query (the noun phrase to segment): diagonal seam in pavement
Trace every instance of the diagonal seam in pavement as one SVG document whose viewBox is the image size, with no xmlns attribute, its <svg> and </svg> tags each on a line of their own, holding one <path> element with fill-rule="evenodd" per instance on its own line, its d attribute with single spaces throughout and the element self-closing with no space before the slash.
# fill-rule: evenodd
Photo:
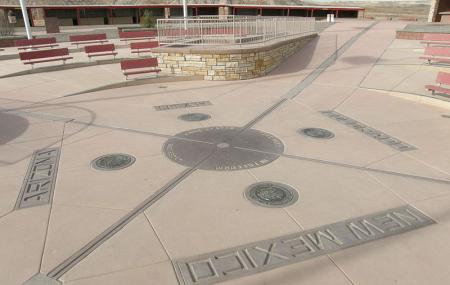
<svg viewBox="0 0 450 285">
<path fill-rule="evenodd" d="M 197 170 L 197 167 L 214 154 L 218 150 L 216 149 L 200 161 L 193 167 L 185 170 L 148 198 L 114 224 L 112 225 L 78 251 L 47 273 L 47 277 L 57 279 L 72 268 L 107 240 L 113 236 L 128 224 L 133 219 L 160 199 L 166 194 L 190 175 Z M 292 89 L 277 102 L 255 118 L 246 124 L 237 135 L 250 128 L 265 117 L 275 110 L 289 99 L 292 99 L 308 86 L 327 68 L 333 63 L 336 58 L 342 54 L 365 33 L 379 22 L 375 22 L 362 31 L 353 37 L 337 50 L 303 80 Z M 82 123 L 77 121 L 71 121 L 78 123 Z"/>
</svg>

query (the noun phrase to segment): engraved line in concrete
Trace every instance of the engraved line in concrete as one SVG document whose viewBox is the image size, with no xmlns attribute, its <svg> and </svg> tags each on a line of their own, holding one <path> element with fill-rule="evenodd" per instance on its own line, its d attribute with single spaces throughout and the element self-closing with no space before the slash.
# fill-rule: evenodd
<svg viewBox="0 0 450 285">
<path fill-rule="evenodd" d="M 332 65 L 337 58 L 341 55 L 352 45 L 365 33 L 379 22 L 375 22 L 367 27 L 349 40 L 342 46 L 326 59 L 315 69 L 310 73 L 299 83 L 285 94 L 280 101 L 279 101 L 252 120 L 243 127 L 242 131 L 251 127 L 268 115 L 289 99 L 293 99 L 316 80 L 328 67 Z"/>
<path fill-rule="evenodd" d="M 311 158 L 292 155 L 286 154 L 282 154 L 281 156 L 289 158 L 307 161 L 325 164 L 355 169 L 359 170 L 375 172 L 396 176 L 415 179 L 422 180 L 435 183 L 450 184 L 450 180 L 439 179 L 430 177 L 414 175 L 410 174 L 392 171 L 379 169 L 375 168 L 360 166 L 349 164 L 337 162 L 323 160 Z"/>
<path fill-rule="evenodd" d="M 218 149 L 215 149 L 207 155 L 194 166 L 191 168 L 185 170 L 170 181 L 160 189 L 145 200 L 118 221 L 109 227 L 103 232 L 67 259 L 58 265 L 47 274 L 48 277 L 58 279 L 106 241 L 113 236 L 137 216 L 140 214 L 167 194 L 171 190 L 185 179 L 191 174 L 197 170 L 197 167 L 215 153 Z"/>
<path fill-rule="evenodd" d="M 261 120 L 272 112 L 276 109 L 288 99 L 285 98 L 280 100 L 273 105 L 267 109 L 262 113 L 252 120 L 242 127 L 242 129 L 238 134 L 250 128 L 256 124 L 257 122 Z"/>
<path fill-rule="evenodd" d="M 349 40 L 326 59 L 315 69 L 298 84 L 284 95 L 284 98 L 291 99 L 295 98 L 299 94 L 310 85 L 329 67 L 334 63 L 336 59 L 340 56 L 349 48 L 364 34 L 379 22 L 374 22 Z"/>
<path fill-rule="evenodd" d="M 50 221 L 53 211 L 53 198 L 50 202 L 50 208 L 48 214 L 47 220 L 45 233 L 44 242 L 40 256 L 40 260 L 39 265 L 38 272 L 41 272 L 42 266 L 43 263 L 45 250 L 47 246 L 48 237 L 50 225 Z M 61 140 L 59 146 L 60 149 L 62 149 L 64 140 L 67 123 L 64 123 L 64 124 L 61 136 Z"/>
<path fill-rule="evenodd" d="M 322 226 L 267 240 L 261 241 L 191 257 L 181 259 L 174 261 L 177 277 L 183 285 L 211 284 L 241 277 L 304 261 L 316 257 L 328 254 L 366 243 L 417 229 L 433 224 L 436 222 L 409 204 L 399 207 L 390 209 Z"/>
<path fill-rule="evenodd" d="M 191 140 L 193 139 L 182 138 L 175 136 L 153 132 L 133 129 L 129 128 L 113 126 L 93 123 L 91 122 L 84 122 L 77 119 L 61 116 L 45 114 L 41 113 L 20 111 L 9 111 L 7 110 L 3 111 L 0 107 L 0 112 L 4 112 L 14 114 L 26 116 L 40 119 L 54 121 L 59 121 L 68 122 L 81 125 L 90 126 L 112 130 L 116 130 L 121 131 L 141 134 L 154 136 L 168 138 L 174 138 L 182 140 L 187 140 L 195 142 L 210 144 L 211 142 Z"/>
<path fill-rule="evenodd" d="M 213 144 L 213 143 L 205 141 L 191 139 L 189 138 L 185 138 L 174 135 L 161 134 L 159 133 L 153 132 L 134 129 L 129 128 L 112 126 L 93 123 L 84 122 L 76 120 L 69 122 L 72 123 L 84 125 L 113 130 L 121 131 L 139 134 L 148 135 L 167 138 L 171 138 L 180 140 L 184 140 L 193 142 L 209 144 Z"/>
<path fill-rule="evenodd" d="M 414 175 L 405 173 L 398 172 L 373 168 L 345 163 L 325 160 L 308 157 L 282 153 L 280 156 L 287 158 L 312 162 L 317 163 L 336 166 L 353 169 L 364 171 L 378 172 L 379 173 L 396 176 L 415 179 L 422 180 L 435 183 L 450 184 L 450 180 L 441 179 L 423 176 Z M 258 150 L 248 148 L 238 147 L 232 147 L 238 149 L 256 152 L 261 152 L 275 155 L 277 153 L 266 152 Z"/>
<path fill-rule="evenodd" d="M 11 111 L 7 109 L 1 108 L 0 107 L 0 112 L 21 115 L 28 117 L 36 118 L 38 119 L 54 121 L 61 121 L 65 122 L 73 120 L 73 118 L 70 118 L 62 116 L 53 115 L 42 113 L 31 112 L 21 111 Z"/>
<path fill-rule="evenodd" d="M 191 168 L 185 170 L 159 190 L 145 200 L 135 208 L 87 244 L 49 272 L 47 276 L 57 279 L 72 268 L 99 246 L 114 235 L 124 227 L 132 220 L 160 199 L 187 177 L 197 169 L 195 168 Z"/>
</svg>

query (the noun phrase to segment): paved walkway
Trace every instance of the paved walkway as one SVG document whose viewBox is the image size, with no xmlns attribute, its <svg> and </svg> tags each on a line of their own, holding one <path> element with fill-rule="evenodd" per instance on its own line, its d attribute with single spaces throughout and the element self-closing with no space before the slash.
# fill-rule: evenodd
<svg viewBox="0 0 450 285">
<path fill-rule="evenodd" d="M 328 28 L 315 40 L 268 76 L 253 80 L 234 82 L 214 82 L 198 81 L 163 83 L 122 88 L 68 97 L 63 96 L 107 82 L 122 75 L 99 66 L 1 79 L 0 118 L 0 283 L 6 285 L 22 284 L 40 272 L 30 284 L 41 278 L 73 285 L 128 284 L 211 284 L 222 280 L 224 284 L 273 284 L 282 285 L 315 284 L 450 284 L 449 246 L 450 226 L 450 119 L 441 115 L 450 115 L 449 102 L 415 95 L 426 93 L 422 86 L 434 80 L 437 71 L 448 67 L 428 67 L 415 58 L 423 51 L 417 42 L 394 40 L 395 31 L 405 23 L 345 21 Z M 56 178 L 52 202 L 46 204 L 44 190 L 34 207 L 26 207 L 27 201 L 16 202 L 23 185 L 32 185 L 33 174 L 43 174 L 33 151 L 54 148 L 60 151 L 59 163 L 53 159 L 55 152 L 40 155 L 52 157 L 54 163 L 44 163 Z M 300 196 L 294 204 L 279 208 L 262 207 L 249 201 L 243 194 L 250 185 L 262 181 L 272 181 L 292 186 Z M 136 162 L 123 170 L 103 171 L 91 168 L 91 160 L 109 153 L 131 154 Z M 297 133 L 302 128 L 323 128 L 335 134 L 333 139 L 316 139 Z M 333 227 L 348 225 L 356 218 L 360 234 L 333 237 Z M 183 121 L 177 118 L 185 113 L 206 113 L 212 118 L 202 121 Z M 377 216 L 381 224 L 373 225 L 372 213 L 388 211 Z M 305 230 L 313 231 L 296 238 L 285 236 Z M 299 256 L 307 251 L 316 254 L 313 258 Z M 185 106 L 181 102 L 210 102 Z M 40 183 L 41 188 L 50 191 L 49 184 Z M 282 148 L 282 154 L 274 152 L 271 147 Z M 176 104 L 170 109 L 154 107 Z M 291 250 L 290 255 L 282 251 L 283 246 Z M 324 61 L 332 64 L 323 71 Z M 200 131 L 187 132 L 199 128 L 208 128 Z M 205 170 L 212 165 L 217 171 Z"/>
</svg>

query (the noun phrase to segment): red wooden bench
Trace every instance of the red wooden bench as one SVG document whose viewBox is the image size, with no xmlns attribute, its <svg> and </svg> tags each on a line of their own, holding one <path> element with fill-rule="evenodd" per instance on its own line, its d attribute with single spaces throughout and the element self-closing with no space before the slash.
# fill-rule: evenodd
<svg viewBox="0 0 450 285">
<path fill-rule="evenodd" d="M 51 37 L 47 38 L 42 38 L 24 39 L 20 39 L 15 41 L 15 47 L 18 47 L 19 50 L 33 48 L 46 48 L 50 47 L 52 48 L 59 45 L 56 42 L 56 38 L 54 37 Z"/>
<path fill-rule="evenodd" d="M 71 42 L 73 45 L 77 45 L 77 47 L 81 44 L 101 43 L 103 43 L 108 42 L 106 34 L 88 34 L 86 35 L 73 35 L 69 36 L 70 43 Z"/>
<path fill-rule="evenodd" d="M 128 76 L 133 75 L 147 73 L 154 73 L 158 74 L 161 70 L 156 67 L 158 67 L 158 63 L 157 58 L 145 58 L 141 59 L 125 60 L 121 61 L 121 69 L 126 77 L 127 81 L 128 80 Z"/>
<path fill-rule="evenodd" d="M 39 63 L 49 62 L 62 60 L 65 65 L 66 60 L 74 58 L 69 56 L 69 52 L 68 48 L 59 48 L 57 49 L 42 50 L 36 51 L 20 52 L 19 55 L 20 59 L 22 60 L 24 64 L 31 64 L 33 69 L 34 64 Z"/>
<path fill-rule="evenodd" d="M 97 45 L 85 46 L 85 49 L 84 47 L 85 52 L 89 58 L 99 56 L 113 55 L 115 60 L 117 53 L 115 50 L 115 45 L 113 44 L 99 44 L 101 45 Z"/>
<path fill-rule="evenodd" d="M 450 95 L 450 73 L 440 72 L 439 72 L 436 79 L 436 83 L 439 85 L 426 85 L 425 88 L 430 91 L 432 91 L 432 93 L 434 96 L 435 92 L 443 93 L 449 95 Z M 444 85 L 448 87 L 444 87 L 441 85 Z"/>
<path fill-rule="evenodd" d="M 420 59 L 426 59 L 430 65 L 432 61 L 439 62 L 443 62 L 450 63 L 450 47 L 426 47 L 425 50 L 425 56 L 420 57 Z"/>
<path fill-rule="evenodd" d="M 157 36 L 157 32 L 155 31 L 148 31 L 143 30 L 145 31 L 127 31 L 119 32 L 119 36 L 121 41 L 125 41 L 125 42 L 129 41 L 140 40 L 144 40 L 153 39 Z"/>
<path fill-rule="evenodd" d="M 427 45 L 427 47 L 431 45 L 429 44 L 444 45 L 450 45 L 450 34 L 444 34 L 428 33 L 424 34 L 424 35 L 422 43 Z"/>
<path fill-rule="evenodd" d="M 150 41 L 148 42 L 138 42 L 130 43 L 131 51 L 131 53 L 138 53 L 136 54 L 140 55 L 140 53 L 145 53 L 150 52 L 153 50 L 151 49 L 159 46 L 159 43 L 156 41 Z"/>
</svg>

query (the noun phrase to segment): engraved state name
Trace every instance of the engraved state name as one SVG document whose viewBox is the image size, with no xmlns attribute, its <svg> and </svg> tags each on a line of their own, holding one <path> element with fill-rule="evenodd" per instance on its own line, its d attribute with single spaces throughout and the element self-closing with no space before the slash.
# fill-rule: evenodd
<svg viewBox="0 0 450 285">
<path fill-rule="evenodd" d="M 261 160 L 247 161 L 246 163 L 238 164 L 221 165 L 215 166 L 215 170 L 237 170 L 248 169 L 263 166 L 271 162 L 271 160 L 267 159 L 259 159 Z"/>
<path fill-rule="evenodd" d="M 339 122 L 360 132 L 389 146 L 399 151 L 405 151 L 414 150 L 417 148 L 413 146 L 382 132 L 368 126 L 360 122 L 334 111 L 322 111 L 321 113 L 326 116 Z"/>
<path fill-rule="evenodd" d="M 191 102 L 174 104 L 168 105 L 164 105 L 154 106 L 154 108 L 156 111 L 160 111 L 167 110 L 183 108 L 196 107 L 212 105 L 213 104 L 209 101 L 199 101 L 197 102 Z"/>
<path fill-rule="evenodd" d="M 40 205 L 49 203 L 51 198 L 54 186 L 54 183 L 58 166 L 59 154 L 59 148 L 54 148 L 50 149 L 45 149 L 34 152 L 33 158 L 30 164 L 29 169 L 23 184 L 19 198 L 16 205 L 16 209 Z"/>
<path fill-rule="evenodd" d="M 411 206 L 406 205 L 401 207 L 320 227 L 314 229 L 269 240 L 259 242 L 176 261 L 176 267 L 177 275 L 182 284 L 210 284 L 251 274 L 298 262 L 378 239 L 405 232 L 434 223 L 435 222 Z"/>
</svg>

